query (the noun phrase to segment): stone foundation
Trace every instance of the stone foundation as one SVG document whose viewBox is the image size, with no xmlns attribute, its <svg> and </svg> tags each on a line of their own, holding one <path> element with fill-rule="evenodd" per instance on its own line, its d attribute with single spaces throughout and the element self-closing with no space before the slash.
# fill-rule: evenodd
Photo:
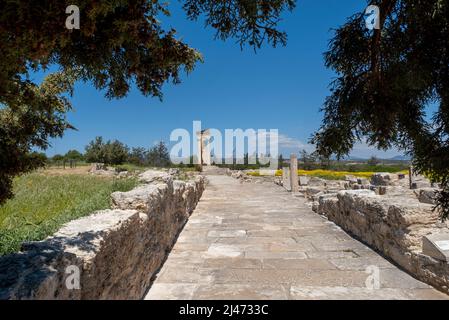
<svg viewBox="0 0 449 320">
<path fill-rule="evenodd" d="M 147 172 L 141 175 L 141 181 L 147 183 L 129 192 L 117 192 L 112 195 L 113 209 L 101 211 L 65 224 L 57 233 L 43 241 L 24 244 L 21 252 L 0 258 L 0 299 L 141 299 L 150 286 L 153 276 L 161 266 L 175 242 L 177 237 L 199 200 L 205 187 L 205 177 L 199 176 L 188 182 L 173 180 L 172 175 L 155 172 Z M 69 289 L 65 283 L 77 284 L 73 280 L 75 270 L 79 270 L 80 289 Z"/>
<path fill-rule="evenodd" d="M 380 196 L 369 190 L 351 190 L 320 196 L 318 205 L 314 206 L 314 210 L 323 215 L 344 229 L 380 252 L 420 280 L 427 283 L 444 292 L 449 293 L 449 264 L 422 254 L 422 237 L 425 235 L 448 232 L 448 226 L 440 222 L 437 212 L 432 211 L 433 205 L 419 202 L 418 198 L 393 196 Z"/>
</svg>

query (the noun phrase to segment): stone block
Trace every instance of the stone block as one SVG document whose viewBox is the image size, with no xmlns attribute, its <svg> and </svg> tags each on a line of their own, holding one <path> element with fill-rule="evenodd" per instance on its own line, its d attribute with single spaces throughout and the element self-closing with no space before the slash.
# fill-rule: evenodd
<svg viewBox="0 0 449 320">
<path fill-rule="evenodd" d="M 189 182 L 178 181 L 174 182 L 165 173 L 151 170 L 141 176 L 143 182 L 151 181 L 155 184 L 146 184 L 128 192 L 117 192 L 112 195 L 115 210 L 105 210 L 71 221 L 64 225 L 52 236 L 44 240 L 23 244 L 21 252 L 0 257 L 0 299 L 141 299 L 151 284 L 152 276 L 158 271 L 189 216 L 189 212 L 197 203 L 204 189 L 205 179 L 200 176 Z M 79 289 L 72 290 L 66 286 L 67 267 L 78 269 L 80 277 Z"/>
<path fill-rule="evenodd" d="M 375 173 L 371 178 L 371 184 L 378 186 L 387 186 L 392 185 L 395 178 L 396 177 L 397 179 L 397 176 L 393 174 L 389 173 Z"/>
<path fill-rule="evenodd" d="M 300 176 L 299 177 L 299 184 L 300 186 L 304 186 L 308 185 L 310 178 L 308 176 L 302 175 Z"/>
<path fill-rule="evenodd" d="M 423 188 L 418 191 L 418 200 L 423 203 L 434 204 L 436 204 L 436 198 L 438 191 L 437 189 L 433 188 Z"/>
<path fill-rule="evenodd" d="M 426 236 L 423 236 L 423 245 L 422 250 L 423 254 L 429 256 L 438 260 L 449 262 L 449 233 L 442 233 L 440 234 L 434 234 Z"/>
</svg>

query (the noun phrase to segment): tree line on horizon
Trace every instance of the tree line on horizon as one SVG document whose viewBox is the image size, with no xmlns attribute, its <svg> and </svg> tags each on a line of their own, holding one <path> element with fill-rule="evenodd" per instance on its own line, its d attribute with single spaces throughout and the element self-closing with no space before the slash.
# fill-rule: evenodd
<svg viewBox="0 0 449 320">
<path fill-rule="evenodd" d="M 77 150 L 69 150 L 65 155 L 57 154 L 50 158 L 45 162 L 54 163 L 69 161 L 75 161 L 91 163 L 103 163 L 107 165 L 120 165 L 126 163 L 128 163 L 139 166 L 168 167 L 172 165 L 166 143 L 162 141 L 147 149 L 143 147 L 130 147 L 116 139 L 105 141 L 102 136 L 98 136 L 85 147 L 85 152 L 83 153 Z M 45 157 L 44 153 L 41 157 Z"/>
<path fill-rule="evenodd" d="M 105 92 L 107 98 L 125 98 L 134 84 L 144 96 L 162 97 L 162 86 L 167 82 L 180 83 L 184 71 L 191 72 L 203 59 L 201 53 L 191 47 L 159 18 L 170 15 L 171 4 L 160 0 L 108 1 L 78 0 L 83 27 L 79 30 L 64 29 L 66 2 L 56 0 L 38 1 L 16 0 L 12 1 L 0 1 L 0 40 L 7 45 L 1 46 L 0 77 L 0 205 L 13 196 L 13 178 L 40 166 L 42 158 L 31 150 L 46 150 L 50 144 L 48 139 L 62 137 L 65 131 L 74 128 L 68 121 L 67 114 L 72 108 L 69 97 L 73 94 L 75 83 L 79 81 L 89 82 L 97 89 Z M 424 174 L 441 185 L 437 198 L 437 208 L 443 220 L 449 216 L 449 0 L 366 0 L 366 4 L 379 6 L 378 29 L 367 28 L 365 12 L 354 12 L 345 23 L 334 30 L 324 57 L 326 67 L 337 74 L 330 86 L 330 95 L 324 100 L 322 124 L 311 139 L 318 153 L 325 158 L 347 156 L 357 142 L 364 140 L 378 149 L 398 148 L 413 158 L 413 165 L 417 173 Z M 296 0 L 180 0 L 187 18 L 194 21 L 203 20 L 205 26 L 214 29 L 216 39 L 234 39 L 242 48 L 246 45 L 256 50 L 266 44 L 275 46 L 287 44 L 287 33 L 277 28 L 285 13 L 294 10 Z M 47 69 L 51 64 L 59 67 L 58 72 L 51 73 L 40 83 L 35 83 L 30 73 Z M 436 110 L 428 113 L 430 105 L 436 105 Z"/>
</svg>

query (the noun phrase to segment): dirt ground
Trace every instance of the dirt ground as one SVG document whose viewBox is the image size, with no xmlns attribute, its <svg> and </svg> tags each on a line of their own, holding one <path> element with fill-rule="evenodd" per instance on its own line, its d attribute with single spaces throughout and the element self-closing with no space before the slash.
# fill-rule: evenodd
<svg viewBox="0 0 449 320">
<path fill-rule="evenodd" d="M 71 168 L 67 166 L 66 166 L 65 170 L 62 166 L 58 167 L 50 167 L 43 169 L 41 169 L 37 172 L 47 175 L 77 175 L 87 175 L 89 170 L 92 167 L 89 165 L 84 165 L 82 166 L 78 166 L 75 168 Z"/>
</svg>

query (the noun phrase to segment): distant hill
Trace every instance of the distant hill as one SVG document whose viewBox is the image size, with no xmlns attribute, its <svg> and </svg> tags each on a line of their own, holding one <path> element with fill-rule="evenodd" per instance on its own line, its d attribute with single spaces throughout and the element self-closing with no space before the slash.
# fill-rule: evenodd
<svg viewBox="0 0 449 320">
<path fill-rule="evenodd" d="M 404 155 L 399 155 L 389 158 L 377 158 L 381 161 L 383 160 L 386 161 L 409 161 L 412 159 L 408 156 Z M 361 157 L 353 156 L 349 156 L 339 159 L 342 161 L 367 161 L 370 159 Z M 330 160 L 336 160 L 338 159 L 334 156 L 330 158 L 332 159 Z"/>
<path fill-rule="evenodd" d="M 340 158 L 340 161 L 365 161 L 369 159 L 359 157 L 351 156 L 346 156 L 348 157 L 344 157 Z M 334 155 L 333 157 L 332 155 L 331 160 L 337 160 L 337 159 Z"/>
<path fill-rule="evenodd" d="M 410 161 L 411 159 L 411 157 L 409 156 L 403 155 L 399 155 L 388 159 L 385 160 L 403 161 Z"/>
</svg>

